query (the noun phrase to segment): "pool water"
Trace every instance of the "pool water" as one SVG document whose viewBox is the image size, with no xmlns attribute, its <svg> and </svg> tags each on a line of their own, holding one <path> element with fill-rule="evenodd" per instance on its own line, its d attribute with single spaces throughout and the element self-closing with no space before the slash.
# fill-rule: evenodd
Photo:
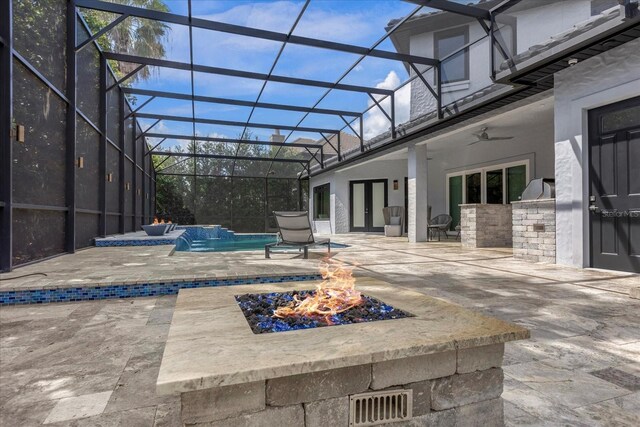
<svg viewBox="0 0 640 427">
<path fill-rule="evenodd" d="M 183 226 L 177 228 L 186 230 L 183 234 L 176 239 L 176 251 L 205 252 L 263 251 L 266 244 L 277 242 L 277 234 L 273 233 L 237 233 L 218 226 Z M 348 245 L 335 243 L 331 243 L 331 249 L 348 247 Z M 318 245 L 319 248 L 323 245 Z"/>
<path fill-rule="evenodd" d="M 242 236 L 235 236 L 235 238 L 229 239 L 225 239 L 215 238 L 203 240 L 196 240 L 192 241 L 188 250 L 192 252 L 216 252 L 239 251 L 263 250 L 266 244 L 277 242 L 277 238 L 274 234 L 273 236 L 255 237 L 248 239 L 243 239 Z"/>
</svg>

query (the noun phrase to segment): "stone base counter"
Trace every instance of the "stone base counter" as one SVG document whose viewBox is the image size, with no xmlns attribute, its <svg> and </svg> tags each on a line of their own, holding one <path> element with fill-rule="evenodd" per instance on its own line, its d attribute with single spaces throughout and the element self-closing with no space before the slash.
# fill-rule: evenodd
<svg viewBox="0 0 640 427">
<path fill-rule="evenodd" d="M 403 289 L 374 279 L 359 277 L 356 285 L 362 293 L 409 312 L 416 317 L 264 334 L 253 334 L 234 297 L 239 294 L 275 292 L 314 288 L 310 282 L 180 290 L 157 382 L 158 394 L 181 394 L 183 426 L 349 426 L 351 401 L 364 393 L 406 394 L 405 411 L 411 406 L 412 416 L 394 420 L 390 425 L 462 425 L 481 424 L 495 426 L 503 425 L 503 373 L 501 369 L 505 342 L 529 337 L 529 332 L 521 327 L 476 313 L 417 292 Z"/>
<path fill-rule="evenodd" d="M 555 199 L 545 199 L 527 201 L 513 202 L 513 258 L 535 262 L 556 263 L 556 212 Z"/>
<path fill-rule="evenodd" d="M 512 247 L 512 206 L 500 204 L 461 204 L 461 238 L 462 246 L 470 248 L 497 247 Z"/>
</svg>

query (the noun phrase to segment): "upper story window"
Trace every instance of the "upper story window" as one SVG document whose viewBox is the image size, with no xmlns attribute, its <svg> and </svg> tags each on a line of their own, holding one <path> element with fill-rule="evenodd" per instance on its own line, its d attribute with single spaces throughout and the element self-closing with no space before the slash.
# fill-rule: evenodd
<svg viewBox="0 0 640 427">
<path fill-rule="evenodd" d="M 435 57 L 439 59 L 447 57 L 467 44 L 469 40 L 469 28 L 465 26 L 434 33 L 434 49 Z M 449 83 L 459 81 L 469 80 L 469 53 L 467 48 L 453 55 L 442 62 L 442 83 Z"/>
<path fill-rule="evenodd" d="M 313 212 L 313 218 L 316 220 L 325 220 L 330 218 L 330 184 L 329 183 L 322 185 L 313 188 L 314 205 Z"/>
</svg>

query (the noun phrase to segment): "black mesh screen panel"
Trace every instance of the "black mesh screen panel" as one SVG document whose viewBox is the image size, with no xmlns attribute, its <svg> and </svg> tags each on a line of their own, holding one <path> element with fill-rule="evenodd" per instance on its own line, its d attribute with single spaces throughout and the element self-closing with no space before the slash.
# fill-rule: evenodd
<svg viewBox="0 0 640 427">
<path fill-rule="evenodd" d="M 107 176 L 111 176 L 111 181 L 107 180 L 106 185 L 107 212 L 111 212 L 116 213 L 120 211 L 119 200 L 120 181 L 119 176 L 119 151 L 110 144 L 107 144 L 107 171 L 106 169 Z"/>
<path fill-rule="evenodd" d="M 98 188 L 100 184 L 99 163 L 99 158 L 100 138 L 98 133 L 81 118 L 77 118 L 77 127 L 76 150 L 77 157 L 76 164 L 76 199 L 77 207 L 83 209 L 99 210 L 100 208 Z"/>
<path fill-rule="evenodd" d="M 133 214 L 133 199 L 134 191 L 132 181 L 133 183 L 133 171 L 134 165 L 129 159 L 125 159 L 125 213 L 128 214 Z M 126 186 L 126 183 L 129 183 L 129 190 Z"/>
<path fill-rule="evenodd" d="M 233 230 L 239 232 L 256 232 L 265 230 L 266 196 L 266 180 L 261 178 L 236 178 L 233 178 L 233 189 L 232 206 L 233 210 L 232 225 Z"/>
<path fill-rule="evenodd" d="M 231 227 L 232 205 L 231 207 L 232 191 L 232 182 L 231 178 L 219 177 L 198 177 L 196 180 L 197 185 L 196 200 L 196 222 L 199 224 L 218 224 L 227 227 Z"/>
<path fill-rule="evenodd" d="M 143 176 L 142 171 L 138 168 L 135 169 L 136 177 L 136 188 L 133 195 L 135 202 L 137 215 L 142 215 L 142 203 L 143 199 L 142 194 L 142 182 Z M 132 189 L 133 191 L 133 186 Z"/>
<path fill-rule="evenodd" d="M 127 214 L 126 216 L 125 214 L 125 232 L 130 232 L 134 230 L 134 220 L 132 215 Z"/>
<path fill-rule="evenodd" d="M 13 213 L 13 263 L 16 265 L 58 254 L 64 252 L 65 226 L 65 212 L 59 211 L 31 210 L 15 209 Z"/>
<path fill-rule="evenodd" d="M 267 231 L 277 231 L 277 225 L 275 219 L 272 214 L 273 211 L 294 211 L 298 210 L 298 184 L 297 179 L 267 179 Z"/>
<path fill-rule="evenodd" d="M 119 141 L 120 121 L 120 99 L 121 93 L 118 88 L 114 88 L 107 92 L 107 135 L 109 139 L 114 142 Z M 110 87 L 114 82 L 114 80 L 110 75 L 107 79 L 107 87 Z"/>
<path fill-rule="evenodd" d="M 99 122 L 99 53 L 96 47 L 92 43 L 80 51 L 77 55 L 77 108 L 97 126 Z M 85 31 L 79 24 L 77 32 L 81 33 Z"/>
<path fill-rule="evenodd" d="M 107 218 L 107 233 L 108 235 L 113 234 L 117 234 L 119 230 L 119 226 L 120 216 L 118 215 L 108 215 Z"/>
<path fill-rule="evenodd" d="M 93 245 L 93 239 L 99 235 L 99 214 L 78 213 L 76 216 L 76 247 L 79 248 L 88 247 Z"/>
<path fill-rule="evenodd" d="M 53 206 L 65 206 L 65 164 L 66 104 L 53 92 L 45 86 L 28 70 L 18 62 L 14 60 L 14 103 L 13 107 L 15 124 L 25 126 L 25 143 L 13 142 L 13 202 Z"/>
<path fill-rule="evenodd" d="M 59 90 L 64 92 L 66 88 L 65 65 L 66 39 L 66 0 L 2 0 L 6 1 L 13 1 L 13 22 L 14 48 L 19 53 Z"/>
<path fill-rule="evenodd" d="M 133 146 L 134 148 L 133 141 L 133 123 L 132 119 L 127 119 L 125 122 L 125 152 L 129 157 L 133 158 Z"/>
</svg>

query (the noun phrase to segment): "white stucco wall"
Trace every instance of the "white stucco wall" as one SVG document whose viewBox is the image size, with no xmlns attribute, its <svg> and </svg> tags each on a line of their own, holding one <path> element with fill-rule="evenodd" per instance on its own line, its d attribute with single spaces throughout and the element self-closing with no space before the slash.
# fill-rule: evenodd
<svg viewBox="0 0 640 427">
<path fill-rule="evenodd" d="M 557 263 L 582 267 L 589 266 L 589 251 L 588 196 L 588 145 L 587 116 L 588 110 L 640 95 L 640 40 L 634 40 L 598 56 L 582 62 L 555 75 L 555 153 L 556 175 L 556 225 Z"/>
<path fill-rule="evenodd" d="M 591 6 L 590 0 L 563 0 L 565 1 L 545 2 L 539 7 L 526 9 L 508 14 L 516 18 L 517 22 L 516 51 L 521 54 L 533 45 L 544 42 L 552 36 L 563 32 L 573 27 L 576 23 L 581 22 L 590 18 Z M 448 85 L 443 85 L 443 106 L 448 104 L 491 85 L 490 43 L 487 38 L 469 47 L 469 80 Z M 411 85 L 411 94 L 410 119 L 434 111 L 436 106 L 435 99 L 420 80 L 415 80 Z M 409 48 L 411 54 L 434 58 L 434 32 L 425 32 L 410 37 Z M 473 21 L 469 25 L 469 42 L 481 39 L 487 35 L 477 22 Z M 425 76 L 429 82 L 434 82 L 433 72 L 426 72 Z"/>
<path fill-rule="evenodd" d="M 388 205 L 395 205 L 404 206 L 404 179 L 407 175 L 407 160 L 375 160 L 310 179 L 310 199 L 309 204 L 311 215 L 313 211 L 313 188 L 330 182 L 331 196 L 331 209 L 329 221 L 314 221 L 315 232 L 325 234 L 349 233 L 349 182 L 353 180 L 378 179 L 387 179 L 388 191 Z M 393 182 L 397 178 L 399 185 L 398 191 L 393 189 Z"/>
<path fill-rule="evenodd" d="M 557 1 L 551 4 L 546 4 L 540 7 L 523 10 L 514 15 L 517 17 L 517 53 L 521 53 L 527 50 L 532 46 L 543 42 L 547 40 L 552 36 L 572 28 L 576 23 L 584 21 L 591 17 L 591 0 L 567 0 L 563 1 Z"/>
</svg>

